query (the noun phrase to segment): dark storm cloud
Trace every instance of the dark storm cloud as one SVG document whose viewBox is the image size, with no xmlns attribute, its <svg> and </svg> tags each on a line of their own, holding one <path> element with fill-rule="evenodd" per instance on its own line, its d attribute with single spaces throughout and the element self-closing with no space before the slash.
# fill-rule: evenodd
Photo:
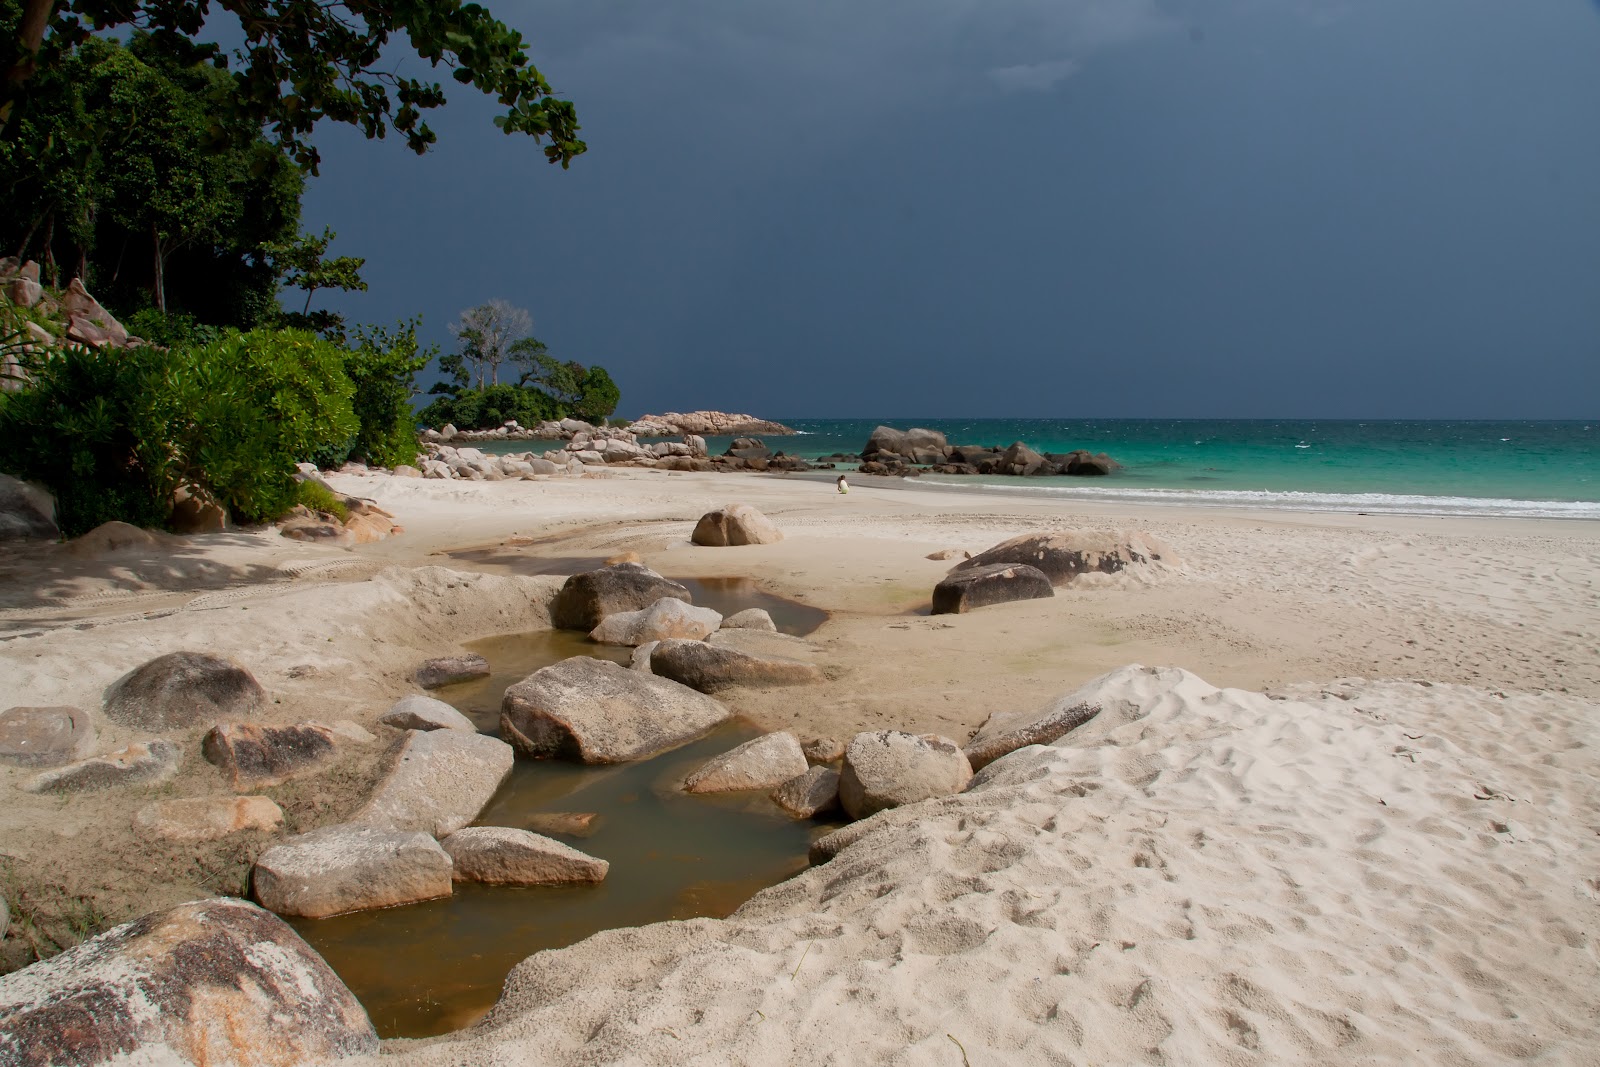
<svg viewBox="0 0 1600 1067">
<path fill-rule="evenodd" d="M 1485 0 L 1114 0 L 777 4 L 775 2 L 493 4 L 528 36 L 541 70 L 577 103 L 591 151 L 565 172 L 543 166 L 535 146 L 490 128 L 491 107 L 456 90 L 429 158 L 343 135 L 324 136 L 325 171 L 308 196 L 308 226 L 339 229 L 341 251 L 368 255 L 372 292 L 345 305 L 364 320 L 421 312 L 437 340 L 460 308 L 498 296 L 532 309 L 537 333 L 562 357 L 605 363 L 623 387 L 625 411 L 712 405 L 776 415 L 1048 415 L 1593 416 L 1600 391 L 1600 62 L 1600 20 L 1590 4 Z"/>
</svg>

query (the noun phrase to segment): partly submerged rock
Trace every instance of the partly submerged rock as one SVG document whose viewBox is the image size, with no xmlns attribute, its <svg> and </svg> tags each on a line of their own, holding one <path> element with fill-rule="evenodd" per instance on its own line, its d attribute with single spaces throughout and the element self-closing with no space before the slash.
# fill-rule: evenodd
<svg viewBox="0 0 1600 1067">
<path fill-rule="evenodd" d="M 663 598 L 673 598 L 690 604 L 694 599 L 686 587 L 665 578 L 641 564 L 623 563 L 569 576 L 550 604 L 551 624 L 558 628 L 591 631 L 606 617 L 615 613 L 643 610 Z"/>
<path fill-rule="evenodd" d="M 789 732 L 773 732 L 751 740 L 710 760 L 688 775 L 684 783 L 685 791 L 691 793 L 708 793 L 771 788 L 805 772 L 807 763 L 798 740 Z"/>
<path fill-rule="evenodd" d="M 523 756 L 576 759 L 588 763 L 616 763 L 644 758 L 686 742 L 726 720 L 730 713 L 721 703 L 674 681 L 587 656 L 577 656 L 542 669 L 506 690 L 502 705 L 501 733 Z"/>
<path fill-rule="evenodd" d="M 134 816 L 133 826 L 145 836 L 180 842 L 204 842 L 247 831 L 275 832 L 283 824 L 283 813 L 275 802 L 264 796 L 215 797 L 207 796 L 154 802 L 140 809 Z"/>
<path fill-rule="evenodd" d="M 286 923 L 250 903 L 235 899 L 212 899 L 182 904 L 119 926 L 72 949 L 0 979 L 0 1062 L 12 1067 L 187 1064 L 220 1067 L 328 1064 L 353 1055 L 376 1055 L 379 1041 L 364 1009 L 333 971 Z"/>
<path fill-rule="evenodd" d="M 735 686 L 767 687 L 811 684 L 823 680 L 824 676 L 819 668 L 812 664 L 785 658 L 755 655 L 732 648 L 700 641 L 664 640 L 652 653 L 650 664 L 654 674 L 680 682 L 702 692 L 711 693 Z"/>
<path fill-rule="evenodd" d="M 722 622 L 721 627 L 726 630 L 745 629 L 757 631 L 776 631 L 777 628 L 769 612 L 761 608 L 753 607 L 745 609 L 727 617 Z"/>
<path fill-rule="evenodd" d="M 783 540 L 783 534 L 770 519 L 754 507 L 744 504 L 734 504 L 705 514 L 700 518 L 691 536 L 692 543 L 703 546 L 720 547 L 769 544 Z"/>
<path fill-rule="evenodd" d="M 440 842 L 453 861 L 454 880 L 518 886 L 577 883 L 597 883 L 604 880 L 609 869 L 609 862 L 588 855 L 562 843 L 526 830 L 503 827 L 469 827 L 454 832 Z"/>
<path fill-rule="evenodd" d="M 998 713 L 989 717 L 963 751 L 975 772 L 1003 756 L 1028 745 L 1048 745 L 1093 719 L 1101 710 L 1100 705 L 1087 703 L 1075 693 L 1053 703 L 1041 712 L 1015 713 Z"/>
<path fill-rule="evenodd" d="M 388 752 L 389 770 L 366 805 L 350 820 L 355 823 L 401 830 L 419 830 L 438 836 L 461 828 L 476 819 L 512 769 L 515 753 L 503 741 L 477 733 L 455 730 L 421 731 L 411 730 L 397 740 Z"/>
<path fill-rule="evenodd" d="M 771 794 L 771 799 L 781 808 L 796 818 L 809 818 L 832 809 L 838 805 L 840 774 L 827 766 L 815 766 L 778 786 Z"/>
<path fill-rule="evenodd" d="M 96 740 L 96 732 L 87 713 L 75 707 L 19 707 L 0 710 L 0 763 L 26 767 L 52 767 L 88 757 L 92 753 Z"/>
<path fill-rule="evenodd" d="M 710 608 L 695 607 L 675 598 L 662 598 L 647 608 L 637 611 L 615 613 L 607 616 L 590 632 L 590 638 L 598 643 L 628 646 L 636 646 L 669 638 L 701 640 L 717 630 L 723 623 L 723 615 Z"/>
<path fill-rule="evenodd" d="M 266 693 L 248 670 L 231 660 L 200 652 L 178 651 L 150 660 L 113 684 L 106 697 L 105 715 L 115 723 L 147 730 L 178 730 L 192 728 L 225 719 L 249 718 L 266 706 Z"/>
<path fill-rule="evenodd" d="M 446 729 L 476 732 L 476 726 L 470 719 L 448 703 L 418 694 L 410 694 L 401 698 L 379 718 L 379 722 L 399 729 L 428 731 Z"/>
<path fill-rule="evenodd" d="M 636 647 L 630 659 L 629 665 L 631 669 L 651 673 L 650 660 L 654 651 L 659 645 L 660 641 L 651 641 Z"/>
<path fill-rule="evenodd" d="M 972 776 L 972 768 L 957 743 L 937 735 L 914 735 L 898 731 L 884 730 L 858 733 L 847 746 L 839 786 L 841 805 L 852 818 L 860 819 L 881 810 L 963 791 Z"/>
<path fill-rule="evenodd" d="M 529 815 L 523 820 L 527 829 L 540 834 L 550 834 L 554 833 L 578 837 L 587 837 L 594 833 L 602 819 L 599 814 L 591 812 L 543 812 Z"/>
<path fill-rule="evenodd" d="M 181 762 L 182 752 L 178 745 L 165 739 L 155 739 L 148 742 L 136 743 L 109 754 L 80 761 L 38 775 L 23 787 L 30 792 L 78 792 L 138 784 L 150 784 L 164 781 L 175 774 Z"/>
<path fill-rule="evenodd" d="M 1022 600 L 1054 597 L 1054 589 L 1045 574 L 1032 566 L 1016 564 L 996 564 L 969 570 L 962 570 L 952 573 L 938 583 L 933 592 L 931 614 L 963 613 L 983 607 Z"/>
<path fill-rule="evenodd" d="M 423 663 L 416 672 L 415 680 L 423 689 L 434 689 L 450 684 L 489 676 L 491 672 L 490 666 L 484 656 L 469 653 L 455 656 L 433 658 Z"/>
<path fill-rule="evenodd" d="M 1177 557 L 1160 540 L 1147 533 L 1131 531 L 1119 533 L 1079 529 L 1064 529 L 1048 533 L 1022 535 L 1005 541 L 957 565 L 952 574 L 996 564 L 1025 564 L 1041 570 L 1052 584 L 1059 586 L 1084 573 L 1096 572 L 1109 574 L 1152 564 L 1176 565 Z"/>
<path fill-rule="evenodd" d="M 252 875 L 253 896 L 264 906 L 277 914 L 317 918 L 450 896 L 452 892 L 451 859 L 428 833 L 345 824 L 318 829 L 291 839 L 266 851 L 257 859 Z"/>
</svg>

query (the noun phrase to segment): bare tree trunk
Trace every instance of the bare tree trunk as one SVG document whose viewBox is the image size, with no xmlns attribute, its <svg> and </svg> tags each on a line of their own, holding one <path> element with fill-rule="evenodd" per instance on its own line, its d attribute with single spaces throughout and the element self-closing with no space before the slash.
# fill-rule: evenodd
<svg viewBox="0 0 1600 1067">
<path fill-rule="evenodd" d="M 53 249 L 54 227 L 54 218 L 53 211 L 47 216 L 45 233 L 43 241 L 44 250 L 43 267 L 48 277 L 51 288 L 59 288 L 59 269 L 57 265 Z"/>
<path fill-rule="evenodd" d="M 37 56 L 57 0 L 25 0 L 16 38 L 17 58 L 5 75 L 3 103 L 0 103 L 0 122 L 9 122 L 15 103 L 20 96 L 22 88 L 37 70 Z"/>
<path fill-rule="evenodd" d="M 39 226 L 44 220 L 44 215 L 35 218 L 28 228 L 19 245 L 15 256 L 19 261 L 24 260 L 27 250 Z"/>
<path fill-rule="evenodd" d="M 153 288 L 157 307 L 164 315 L 167 311 L 167 307 L 164 286 L 164 259 L 159 230 L 156 223 L 152 222 L 151 229 L 153 248 L 153 265 L 154 273 Z"/>
</svg>

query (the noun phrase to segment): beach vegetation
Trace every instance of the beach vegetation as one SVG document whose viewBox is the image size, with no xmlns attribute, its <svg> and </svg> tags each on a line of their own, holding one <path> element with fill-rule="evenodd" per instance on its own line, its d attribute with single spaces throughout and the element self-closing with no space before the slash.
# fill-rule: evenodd
<svg viewBox="0 0 1600 1067">
<path fill-rule="evenodd" d="M 356 344 L 343 352 L 344 372 L 353 385 L 352 405 L 358 428 L 349 454 L 372 465 L 387 467 L 415 463 L 418 455 L 415 418 L 410 400 L 415 394 L 414 378 L 437 353 L 433 346 L 423 348 L 416 339 L 420 318 L 389 328 L 374 326 L 356 328 Z"/>
<path fill-rule="evenodd" d="M 282 285 L 304 291 L 307 295 L 300 311 L 286 311 L 277 316 L 278 324 L 292 328 L 309 329 L 342 344 L 345 340 L 345 322 L 342 314 L 324 309 L 312 311 L 311 304 L 317 290 L 365 291 L 369 288 L 359 273 L 366 259 L 352 256 L 327 257 L 328 248 L 337 235 L 332 229 L 325 227 L 321 236 L 298 235 L 289 240 L 270 242 L 264 246 L 264 251 Z"/>
<path fill-rule="evenodd" d="M 322 482 L 308 479 L 298 483 L 297 492 L 297 503 L 313 511 L 331 515 L 341 523 L 348 522 L 349 514 L 347 505 Z"/>
</svg>

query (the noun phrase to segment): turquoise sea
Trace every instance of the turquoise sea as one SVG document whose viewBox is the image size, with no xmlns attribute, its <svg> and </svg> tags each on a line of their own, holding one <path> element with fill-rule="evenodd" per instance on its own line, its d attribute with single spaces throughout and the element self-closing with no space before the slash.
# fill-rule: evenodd
<svg viewBox="0 0 1600 1067">
<path fill-rule="evenodd" d="M 1126 469 L 1106 478 L 1018 478 L 923 475 L 920 484 L 978 485 L 1010 492 L 1098 500 L 1319 511 L 1600 518 L 1600 420 L 1587 421 L 1092 420 L 908 419 L 880 420 L 895 427 L 923 426 L 944 432 L 952 444 L 1006 445 L 1021 440 L 1041 452 L 1063 452 L 1078 448 L 1107 452 Z M 879 421 L 793 418 L 779 420 L 801 432 L 798 436 L 767 438 L 768 447 L 810 458 L 839 452 L 858 453 Z M 727 448 L 730 438 L 707 439 L 713 453 Z"/>
</svg>

